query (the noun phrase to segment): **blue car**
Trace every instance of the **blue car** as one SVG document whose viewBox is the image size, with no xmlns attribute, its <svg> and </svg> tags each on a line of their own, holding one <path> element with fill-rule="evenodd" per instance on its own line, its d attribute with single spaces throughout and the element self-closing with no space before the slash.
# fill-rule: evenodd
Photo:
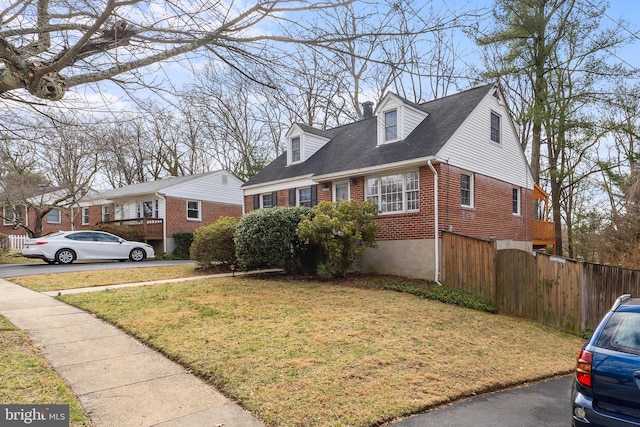
<svg viewBox="0 0 640 427">
<path fill-rule="evenodd" d="M 640 298 L 632 298 L 628 295 L 623 295 L 617 299 L 611 309 L 604 317 L 590 339 L 581 350 L 578 356 L 575 376 L 572 386 L 572 426 L 640 426 Z"/>
</svg>

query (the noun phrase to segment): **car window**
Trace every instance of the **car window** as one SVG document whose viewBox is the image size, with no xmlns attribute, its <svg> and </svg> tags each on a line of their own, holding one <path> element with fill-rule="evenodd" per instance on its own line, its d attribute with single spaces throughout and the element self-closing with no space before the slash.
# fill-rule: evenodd
<svg viewBox="0 0 640 427">
<path fill-rule="evenodd" d="M 67 235 L 64 237 L 71 240 L 80 241 L 93 241 L 93 237 L 91 232 L 79 232 L 81 233 L 76 233 Z"/>
<path fill-rule="evenodd" d="M 97 241 L 108 242 L 119 242 L 120 239 L 116 236 L 100 233 L 94 233 Z"/>
<path fill-rule="evenodd" d="M 640 313 L 626 312 L 617 312 L 612 315 L 604 329 L 598 342 L 598 347 L 602 347 L 607 349 L 640 355 Z"/>
</svg>

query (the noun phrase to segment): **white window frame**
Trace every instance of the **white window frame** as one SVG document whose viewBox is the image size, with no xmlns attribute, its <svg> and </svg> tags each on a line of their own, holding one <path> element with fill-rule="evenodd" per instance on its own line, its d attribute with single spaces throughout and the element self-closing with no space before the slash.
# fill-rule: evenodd
<svg viewBox="0 0 640 427">
<path fill-rule="evenodd" d="M 47 213 L 46 217 L 48 225 L 49 224 L 61 224 L 61 211 L 59 208 L 55 208 L 53 209 Z M 51 219 L 52 213 L 57 213 L 57 218 Z"/>
<path fill-rule="evenodd" d="M 202 202 L 199 200 L 187 200 L 186 203 L 186 219 L 189 221 L 202 221 Z M 191 212 L 195 210 L 197 214 L 197 217 L 191 217 L 189 216 L 189 212 Z M 194 209 L 189 207 L 190 203 L 194 203 L 196 204 L 196 208 Z"/>
<path fill-rule="evenodd" d="M 522 193 L 521 188 L 517 187 L 513 187 L 512 190 L 512 214 L 515 216 L 521 216 L 521 200 L 522 202 L 521 195 Z"/>
<path fill-rule="evenodd" d="M 103 222 L 107 221 L 111 221 L 112 219 L 110 208 L 110 206 L 108 205 L 103 205 L 101 208 L 101 219 Z"/>
<path fill-rule="evenodd" d="M 398 108 L 396 108 L 383 112 L 384 132 L 383 142 L 386 143 L 390 142 L 397 141 L 399 137 L 399 124 L 400 120 Z M 395 123 L 391 125 L 388 124 L 387 119 L 389 113 L 395 113 Z M 388 136 L 388 130 L 395 127 L 395 133 L 392 138 Z"/>
<path fill-rule="evenodd" d="M 350 182 L 348 181 L 339 181 L 341 182 L 336 182 L 333 184 L 332 195 L 332 200 L 336 202 L 339 201 L 344 200 L 349 200 L 351 199 L 350 190 Z M 347 198 L 345 199 L 341 199 L 339 200 L 337 197 L 337 187 L 342 185 L 346 185 L 347 193 Z"/>
<path fill-rule="evenodd" d="M 460 176 L 461 206 L 467 208 L 473 208 L 474 206 L 475 193 L 474 190 L 474 174 L 469 172 L 461 172 Z M 462 191 L 469 191 L 469 204 L 466 204 L 463 202 Z M 463 183 L 463 176 L 469 176 L 469 189 L 464 189 L 462 185 Z"/>
<path fill-rule="evenodd" d="M 156 199 L 154 200 L 148 200 L 136 203 L 137 217 L 140 218 L 157 218 L 159 217 L 159 213 L 158 200 Z M 150 217 L 146 216 L 144 216 L 144 208 L 143 206 L 148 203 L 151 203 L 151 208 L 152 212 Z"/>
<path fill-rule="evenodd" d="M 420 210 L 419 197 L 420 193 L 419 180 L 419 170 L 408 170 L 386 175 L 372 176 L 367 177 L 365 183 L 365 200 L 370 200 L 376 202 L 381 214 L 394 214 L 412 212 L 417 212 Z M 409 193 L 417 193 L 417 207 L 409 209 L 408 206 Z M 417 174 L 417 188 L 408 188 L 408 175 Z M 387 186 L 393 186 L 399 183 L 401 187 L 398 192 L 397 188 L 390 192 L 384 193 L 383 182 L 385 179 L 388 181 Z M 387 198 L 393 198 L 393 194 L 401 196 L 401 200 L 383 202 L 386 193 Z M 393 205 L 402 207 L 399 209 L 393 209 Z M 390 180 L 395 179 L 395 183 Z M 401 182 L 397 181 L 400 177 Z"/>
<path fill-rule="evenodd" d="M 13 226 L 16 219 L 22 219 L 20 218 L 16 218 L 17 217 L 16 212 L 16 208 L 20 207 L 16 205 L 16 206 L 11 207 L 13 206 L 6 204 L 4 205 L 3 206 L 3 225 L 6 226 Z M 23 212 L 19 209 L 20 215 L 21 218 Z M 7 209 L 11 210 L 8 215 L 7 213 Z"/>
<path fill-rule="evenodd" d="M 300 136 L 295 136 L 291 138 L 290 138 L 289 142 L 290 154 L 290 162 L 291 164 L 300 162 L 302 159 L 302 137 Z M 294 150 L 293 146 L 296 139 L 298 144 L 298 149 Z M 294 158 L 294 153 L 297 153 L 297 159 Z"/>
<path fill-rule="evenodd" d="M 90 221 L 90 211 L 88 207 L 82 207 L 81 210 L 81 224 L 84 225 L 89 225 Z"/>
<path fill-rule="evenodd" d="M 491 111 L 490 118 L 490 137 L 491 141 L 496 142 L 494 143 L 500 144 L 502 139 L 501 135 L 502 131 L 502 120 L 501 115 L 495 112 L 496 111 Z M 496 138 L 498 139 L 494 139 L 494 117 L 498 118 L 497 119 L 498 126 L 496 130 Z"/>
</svg>

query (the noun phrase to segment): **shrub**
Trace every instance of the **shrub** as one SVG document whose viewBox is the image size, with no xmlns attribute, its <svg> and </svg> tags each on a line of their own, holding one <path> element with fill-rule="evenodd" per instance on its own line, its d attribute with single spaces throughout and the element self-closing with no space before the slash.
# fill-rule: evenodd
<svg viewBox="0 0 640 427">
<path fill-rule="evenodd" d="M 320 246 L 324 252 L 324 260 L 318 266 L 318 275 L 323 278 L 345 277 L 348 270 L 354 263 L 362 259 L 367 247 L 375 247 L 377 234 L 379 226 L 374 220 L 378 211 L 376 204 L 369 202 L 360 203 L 350 200 L 336 203 L 322 202 L 313 208 L 313 215 L 308 215 L 303 218 L 298 227 L 298 235 L 303 239 L 308 239 Z"/>
<path fill-rule="evenodd" d="M 136 227 L 130 226 L 124 226 L 112 224 L 99 224 L 93 227 L 94 230 L 102 231 L 110 233 L 120 237 L 126 240 L 133 241 L 144 241 L 144 231 Z"/>
<path fill-rule="evenodd" d="M 234 235 L 240 219 L 236 217 L 220 217 L 216 222 L 199 228 L 195 232 L 193 236 L 193 242 L 190 247 L 189 253 L 191 259 L 196 261 L 202 266 L 206 268 L 212 268 L 214 262 L 220 263 L 223 267 L 227 267 L 236 264 L 235 248 L 234 241 Z"/>
<path fill-rule="evenodd" d="M 235 237 L 236 253 L 239 266 L 245 270 L 264 268 L 281 268 L 291 274 L 297 274 L 305 271 L 305 254 L 310 252 L 308 244 L 299 238 L 296 231 L 302 216 L 311 214 L 311 209 L 304 207 L 273 207 L 253 211 L 243 216 L 238 225 Z"/>
<path fill-rule="evenodd" d="M 11 243 L 8 235 L 0 233 L 0 257 L 11 250 Z"/>
<path fill-rule="evenodd" d="M 175 248 L 173 252 L 173 255 L 178 258 L 185 259 L 189 259 L 190 257 L 189 251 L 194 238 L 194 232 L 181 232 L 179 233 L 174 233 L 173 236 L 175 244 Z"/>
</svg>

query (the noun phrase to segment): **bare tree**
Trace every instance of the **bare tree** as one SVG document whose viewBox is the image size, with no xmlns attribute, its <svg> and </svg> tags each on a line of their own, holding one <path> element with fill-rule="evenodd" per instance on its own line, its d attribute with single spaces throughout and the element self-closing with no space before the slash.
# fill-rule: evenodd
<svg viewBox="0 0 640 427">
<path fill-rule="evenodd" d="M 147 72 L 145 67 L 185 55 L 190 52 L 206 51 L 222 62 L 241 71 L 241 61 L 260 62 L 260 50 L 266 41 L 284 41 L 306 43 L 328 43 L 332 36 L 323 33 L 322 38 L 293 40 L 282 35 L 260 30 L 261 26 L 272 24 L 269 28 L 277 28 L 279 23 L 287 26 L 302 25 L 306 15 L 327 8 L 338 8 L 352 1 L 267 0 L 245 3 L 216 1 L 212 2 L 196 2 L 185 0 L 166 2 L 151 2 L 144 0 L 67 1 L 63 2 L 44 0 L 11 0 L 3 3 L 0 10 L 0 93 L 8 94 L 22 88 L 38 98 L 60 101 L 70 87 L 115 78 L 125 73 L 139 70 L 141 78 Z"/>
</svg>

